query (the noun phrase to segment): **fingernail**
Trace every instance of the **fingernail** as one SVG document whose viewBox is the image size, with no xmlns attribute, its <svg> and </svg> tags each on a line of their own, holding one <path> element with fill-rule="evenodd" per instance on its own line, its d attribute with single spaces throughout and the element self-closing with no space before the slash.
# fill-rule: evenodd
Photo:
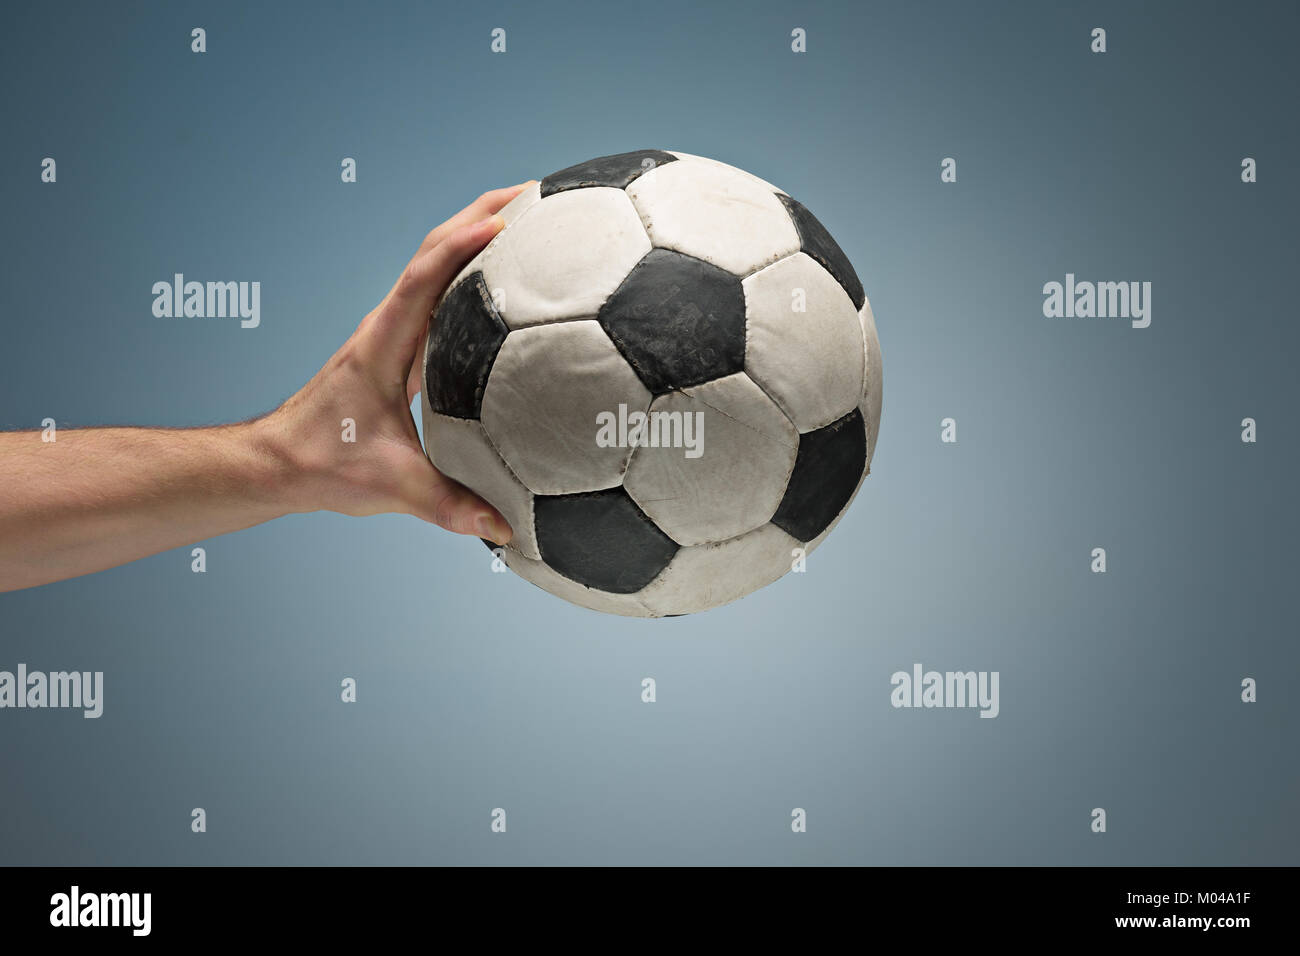
<svg viewBox="0 0 1300 956">
<path fill-rule="evenodd" d="M 492 223 L 492 229 L 493 233 L 500 232 L 505 226 L 505 222 L 502 216 L 495 214 L 484 221 Z"/>
<path fill-rule="evenodd" d="M 497 522 L 490 515 L 482 514 L 476 520 L 476 531 L 479 537 L 487 539 L 496 543 L 501 543 L 502 536 Z"/>
</svg>

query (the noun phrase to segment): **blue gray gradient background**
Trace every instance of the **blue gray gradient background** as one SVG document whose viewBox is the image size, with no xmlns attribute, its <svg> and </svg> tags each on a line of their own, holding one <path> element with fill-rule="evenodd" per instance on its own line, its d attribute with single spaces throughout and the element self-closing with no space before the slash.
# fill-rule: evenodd
<svg viewBox="0 0 1300 956">
<path fill-rule="evenodd" d="M 403 517 L 298 516 L 208 542 L 208 573 L 191 574 L 188 547 L 80 580 L 0 596 L 0 668 L 104 670 L 105 715 L 95 722 L 70 711 L 0 711 L 0 864 L 842 863 L 925 864 L 1292 864 L 1300 862 L 1296 607 L 1296 74 L 1294 4 L 603 3 L 487 4 L 39 4 L 6 13 L 0 370 L 0 427 L 217 423 L 267 412 L 310 377 L 390 286 L 425 231 L 480 193 L 598 155 L 652 145 L 731 161 L 783 187 L 818 214 L 855 262 L 876 311 L 885 362 L 884 417 L 872 475 L 853 509 L 807 568 L 732 606 L 679 620 L 630 621 L 574 608 L 490 566 L 483 546 Z M 1001 671 L 1001 715 L 891 709 L 889 675 L 920 661 L 928 668 Z M 262 281 L 262 325 L 151 317 L 151 285 L 179 271 L 194 279 Z M 1041 286 L 1069 271 L 1083 279 L 1152 281 L 1153 324 L 1043 318 Z M 1091 27 L 1108 29 L 1109 53 L 1089 53 Z M 1108 548 L 1109 574 L 1088 572 L 1094 546 Z M 359 703 L 338 702 L 342 677 L 359 680 Z M 939 443 L 939 421 L 958 419 L 959 444 Z M 1242 417 L 1259 420 L 1259 444 L 1239 442 Z M 1241 157 L 1258 159 L 1260 182 L 1240 183 Z M 1258 704 L 1238 701 L 1243 676 L 1259 680 Z M 359 183 L 339 183 L 342 157 L 358 159 Z M 508 29 L 508 54 L 487 51 L 494 26 Z M 939 183 L 939 161 L 957 158 L 959 183 Z M 209 53 L 189 52 L 191 27 L 206 27 Z M 1090 833 L 1090 809 L 1107 808 L 1109 833 Z M 57 185 L 38 181 L 42 157 L 57 158 Z M 792 27 L 807 28 L 808 54 L 789 52 Z M 508 834 L 489 832 L 492 808 L 508 810 Z M 808 810 L 808 833 L 790 833 L 791 808 Z M 190 833 L 191 808 L 207 809 L 209 832 Z M 639 702 L 645 676 L 658 680 L 658 704 Z"/>
</svg>

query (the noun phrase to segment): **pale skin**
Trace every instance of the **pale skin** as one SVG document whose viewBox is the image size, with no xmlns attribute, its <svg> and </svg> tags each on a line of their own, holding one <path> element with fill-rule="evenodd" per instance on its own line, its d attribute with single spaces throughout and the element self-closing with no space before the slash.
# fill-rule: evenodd
<svg viewBox="0 0 1300 956">
<path fill-rule="evenodd" d="M 430 313 L 440 294 L 461 268 L 505 225 L 497 212 L 528 183 L 489 192 L 429 233 L 390 291 L 314 378 L 276 410 L 254 421 L 206 428 L 109 428 L 59 429 L 53 442 L 42 441 L 42 431 L 0 432 L 0 592 L 32 587 L 101 570 L 295 513 L 330 511 L 356 516 L 403 512 L 457 533 L 507 543 L 512 531 L 499 511 L 433 467 L 421 446 L 410 407 L 421 387 L 421 366 Z M 355 442 L 344 442 L 343 419 L 355 421 Z"/>
</svg>

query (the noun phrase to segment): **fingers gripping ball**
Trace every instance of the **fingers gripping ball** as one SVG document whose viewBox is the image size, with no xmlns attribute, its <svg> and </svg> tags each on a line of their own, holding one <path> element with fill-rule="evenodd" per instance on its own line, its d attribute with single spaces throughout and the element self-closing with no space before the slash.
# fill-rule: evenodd
<svg viewBox="0 0 1300 956">
<path fill-rule="evenodd" d="M 424 433 L 429 455 L 440 470 L 471 488 L 501 511 L 515 531 L 503 559 L 519 575 L 561 598 L 602 612 L 653 617 L 695 612 L 733 601 L 783 576 L 797 556 L 817 546 L 849 506 L 869 470 L 882 405 L 880 352 L 872 311 L 853 266 L 819 221 L 786 193 L 736 168 L 688 154 L 647 150 L 596 159 L 555 173 L 525 190 L 501 211 L 507 226 L 457 275 L 435 309 L 425 358 Z"/>
</svg>

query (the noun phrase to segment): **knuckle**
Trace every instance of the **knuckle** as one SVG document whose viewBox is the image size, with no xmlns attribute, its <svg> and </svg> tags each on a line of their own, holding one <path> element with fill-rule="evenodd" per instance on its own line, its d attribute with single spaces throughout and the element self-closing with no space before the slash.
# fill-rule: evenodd
<svg viewBox="0 0 1300 956">
<path fill-rule="evenodd" d="M 434 523 L 449 531 L 458 532 L 459 509 L 457 507 L 457 495 L 454 489 L 446 489 L 439 494 L 433 504 L 432 513 Z"/>
<path fill-rule="evenodd" d="M 401 290 L 406 291 L 416 287 L 419 283 L 419 278 L 415 262 L 411 261 L 404 269 L 398 281 L 398 285 Z"/>
<path fill-rule="evenodd" d="M 399 287 L 406 292 L 414 291 L 424 286 L 428 280 L 428 270 L 425 256 L 419 256 L 414 259 L 405 267 L 399 280 Z"/>
</svg>

